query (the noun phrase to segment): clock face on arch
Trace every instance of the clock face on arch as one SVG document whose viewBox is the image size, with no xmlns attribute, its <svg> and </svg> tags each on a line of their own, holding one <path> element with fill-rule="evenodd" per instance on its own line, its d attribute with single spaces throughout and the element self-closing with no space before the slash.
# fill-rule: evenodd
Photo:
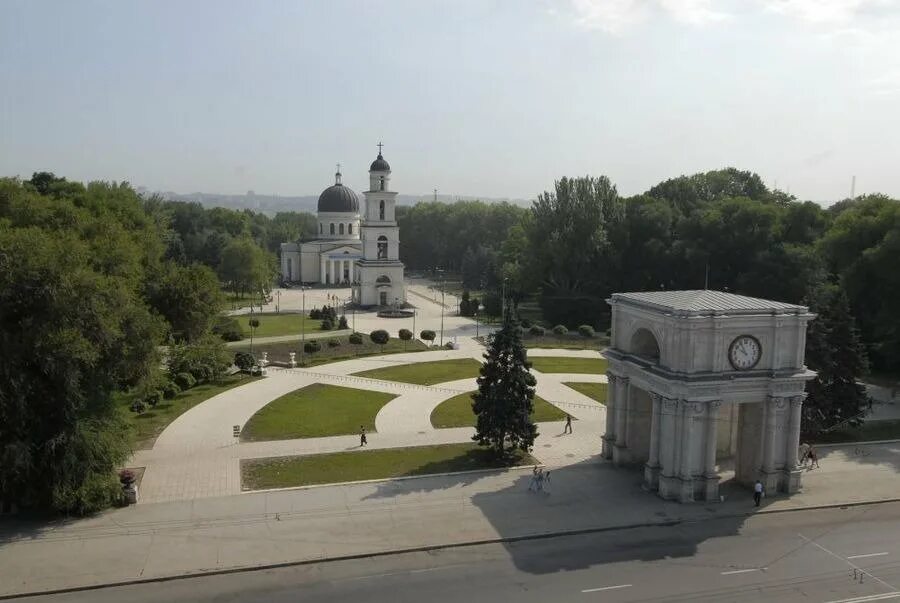
<svg viewBox="0 0 900 603">
<path fill-rule="evenodd" d="M 735 370 L 747 370 L 751 369 L 759 362 L 761 355 L 761 346 L 759 342 L 755 337 L 748 335 L 741 335 L 734 339 L 729 348 L 728 353 L 728 360 Z"/>
</svg>

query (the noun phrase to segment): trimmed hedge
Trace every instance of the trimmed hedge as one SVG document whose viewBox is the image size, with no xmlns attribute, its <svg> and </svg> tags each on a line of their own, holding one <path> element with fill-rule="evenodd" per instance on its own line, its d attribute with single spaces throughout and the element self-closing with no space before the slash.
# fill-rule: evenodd
<svg viewBox="0 0 900 603">
<path fill-rule="evenodd" d="M 182 391 L 189 389 L 196 385 L 197 381 L 193 375 L 187 372 L 183 372 L 177 374 L 174 379 L 175 384 L 180 387 Z"/>
<path fill-rule="evenodd" d="M 529 334 L 536 336 L 544 336 L 546 333 L 546 329 L 539 325 L 534 325 L 529 328 Z M 524 327 L 524 320 L 523 325 Z"/>
<path fill-rule="evenodd" d="M 354 332 L 348 338 L 349 343 L 356 345 L 360 345 L 364 342 L 362 334 Z"/>
<path fill-rule="evenodd" d="M 559 325 L 554 326 L 552 330 L 554 334 L 559 335 L 564 335 L 568 334 L 568 328 L 561 324 Z"/>
<path fill-rule="evenodd" d="M 593 327 L 585 324 L 578 327 L 578 333 L 582 336 L 586 338 L 590 338 L 595 336 L 595 331 Z"/>
</svg>

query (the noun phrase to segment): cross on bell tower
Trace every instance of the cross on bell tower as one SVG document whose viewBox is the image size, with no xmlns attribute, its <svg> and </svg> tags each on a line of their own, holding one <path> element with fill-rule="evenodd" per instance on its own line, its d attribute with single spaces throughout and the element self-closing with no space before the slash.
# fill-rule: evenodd
<svg viewBox="0 0 900 603">
<path fill-rule="evenodd" d="M 382 151 L 383 143 L 381 142 L 380 141 L 377 145 L 379 149 L 379 156 L 383 155 L 382 154 Z"/>
</svg>

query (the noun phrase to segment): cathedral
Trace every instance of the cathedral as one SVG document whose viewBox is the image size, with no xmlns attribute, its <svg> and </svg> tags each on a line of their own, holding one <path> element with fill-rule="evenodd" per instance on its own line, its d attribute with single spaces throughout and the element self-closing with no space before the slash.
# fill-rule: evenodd
<svg viewBox="0 0 900 603">
<path fill-rule="evenodd" d="M 395 217 L 395 192 L 390 188 L 391 169 L 381 152 L 379 143 L 379 153 L 369 170 L 369 189 L 363 193 L 363 211 L 360 215 L 360 195 L 342 183 L 340 167 L 335 175 L 335 184 L 325 189 L 319 196 L 317 210 L 317 238 L 311 241 L 281 244 L 281 275 L 283 281 L 324 286 L 351 286 L 353 303 L 364 307 L 375 306 L 404 305 L 406 301 L 403 265 L 399 258 L 399 230 Z"/>
</svg>

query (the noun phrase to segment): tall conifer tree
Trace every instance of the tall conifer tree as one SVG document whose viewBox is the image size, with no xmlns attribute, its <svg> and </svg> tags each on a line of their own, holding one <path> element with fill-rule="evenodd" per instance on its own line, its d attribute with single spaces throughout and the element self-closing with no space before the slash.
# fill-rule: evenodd
<svg viewBox="0 0 900 603">
<path fill-rule="evenodd" d="M 518 330 L 518 322 L 512 319 L 511 313 L 506 313 L 501 329 L 489 337 L 488 350 L 484 355 L 485 361 L 480 370 L 480 376 L 477 380 L 478 392 L 473 395 L 473 411 L 477 417 L 476 434 L 472 437 L 479 445 L 491 447 L 499 456 L 518 449 L 527 452 L 533 445 L 537 432 L 536 426 L 531 419 L 536 380 L 530 372 L 530 364 L 527 360 L 527 353 Z"/>
</svg>

